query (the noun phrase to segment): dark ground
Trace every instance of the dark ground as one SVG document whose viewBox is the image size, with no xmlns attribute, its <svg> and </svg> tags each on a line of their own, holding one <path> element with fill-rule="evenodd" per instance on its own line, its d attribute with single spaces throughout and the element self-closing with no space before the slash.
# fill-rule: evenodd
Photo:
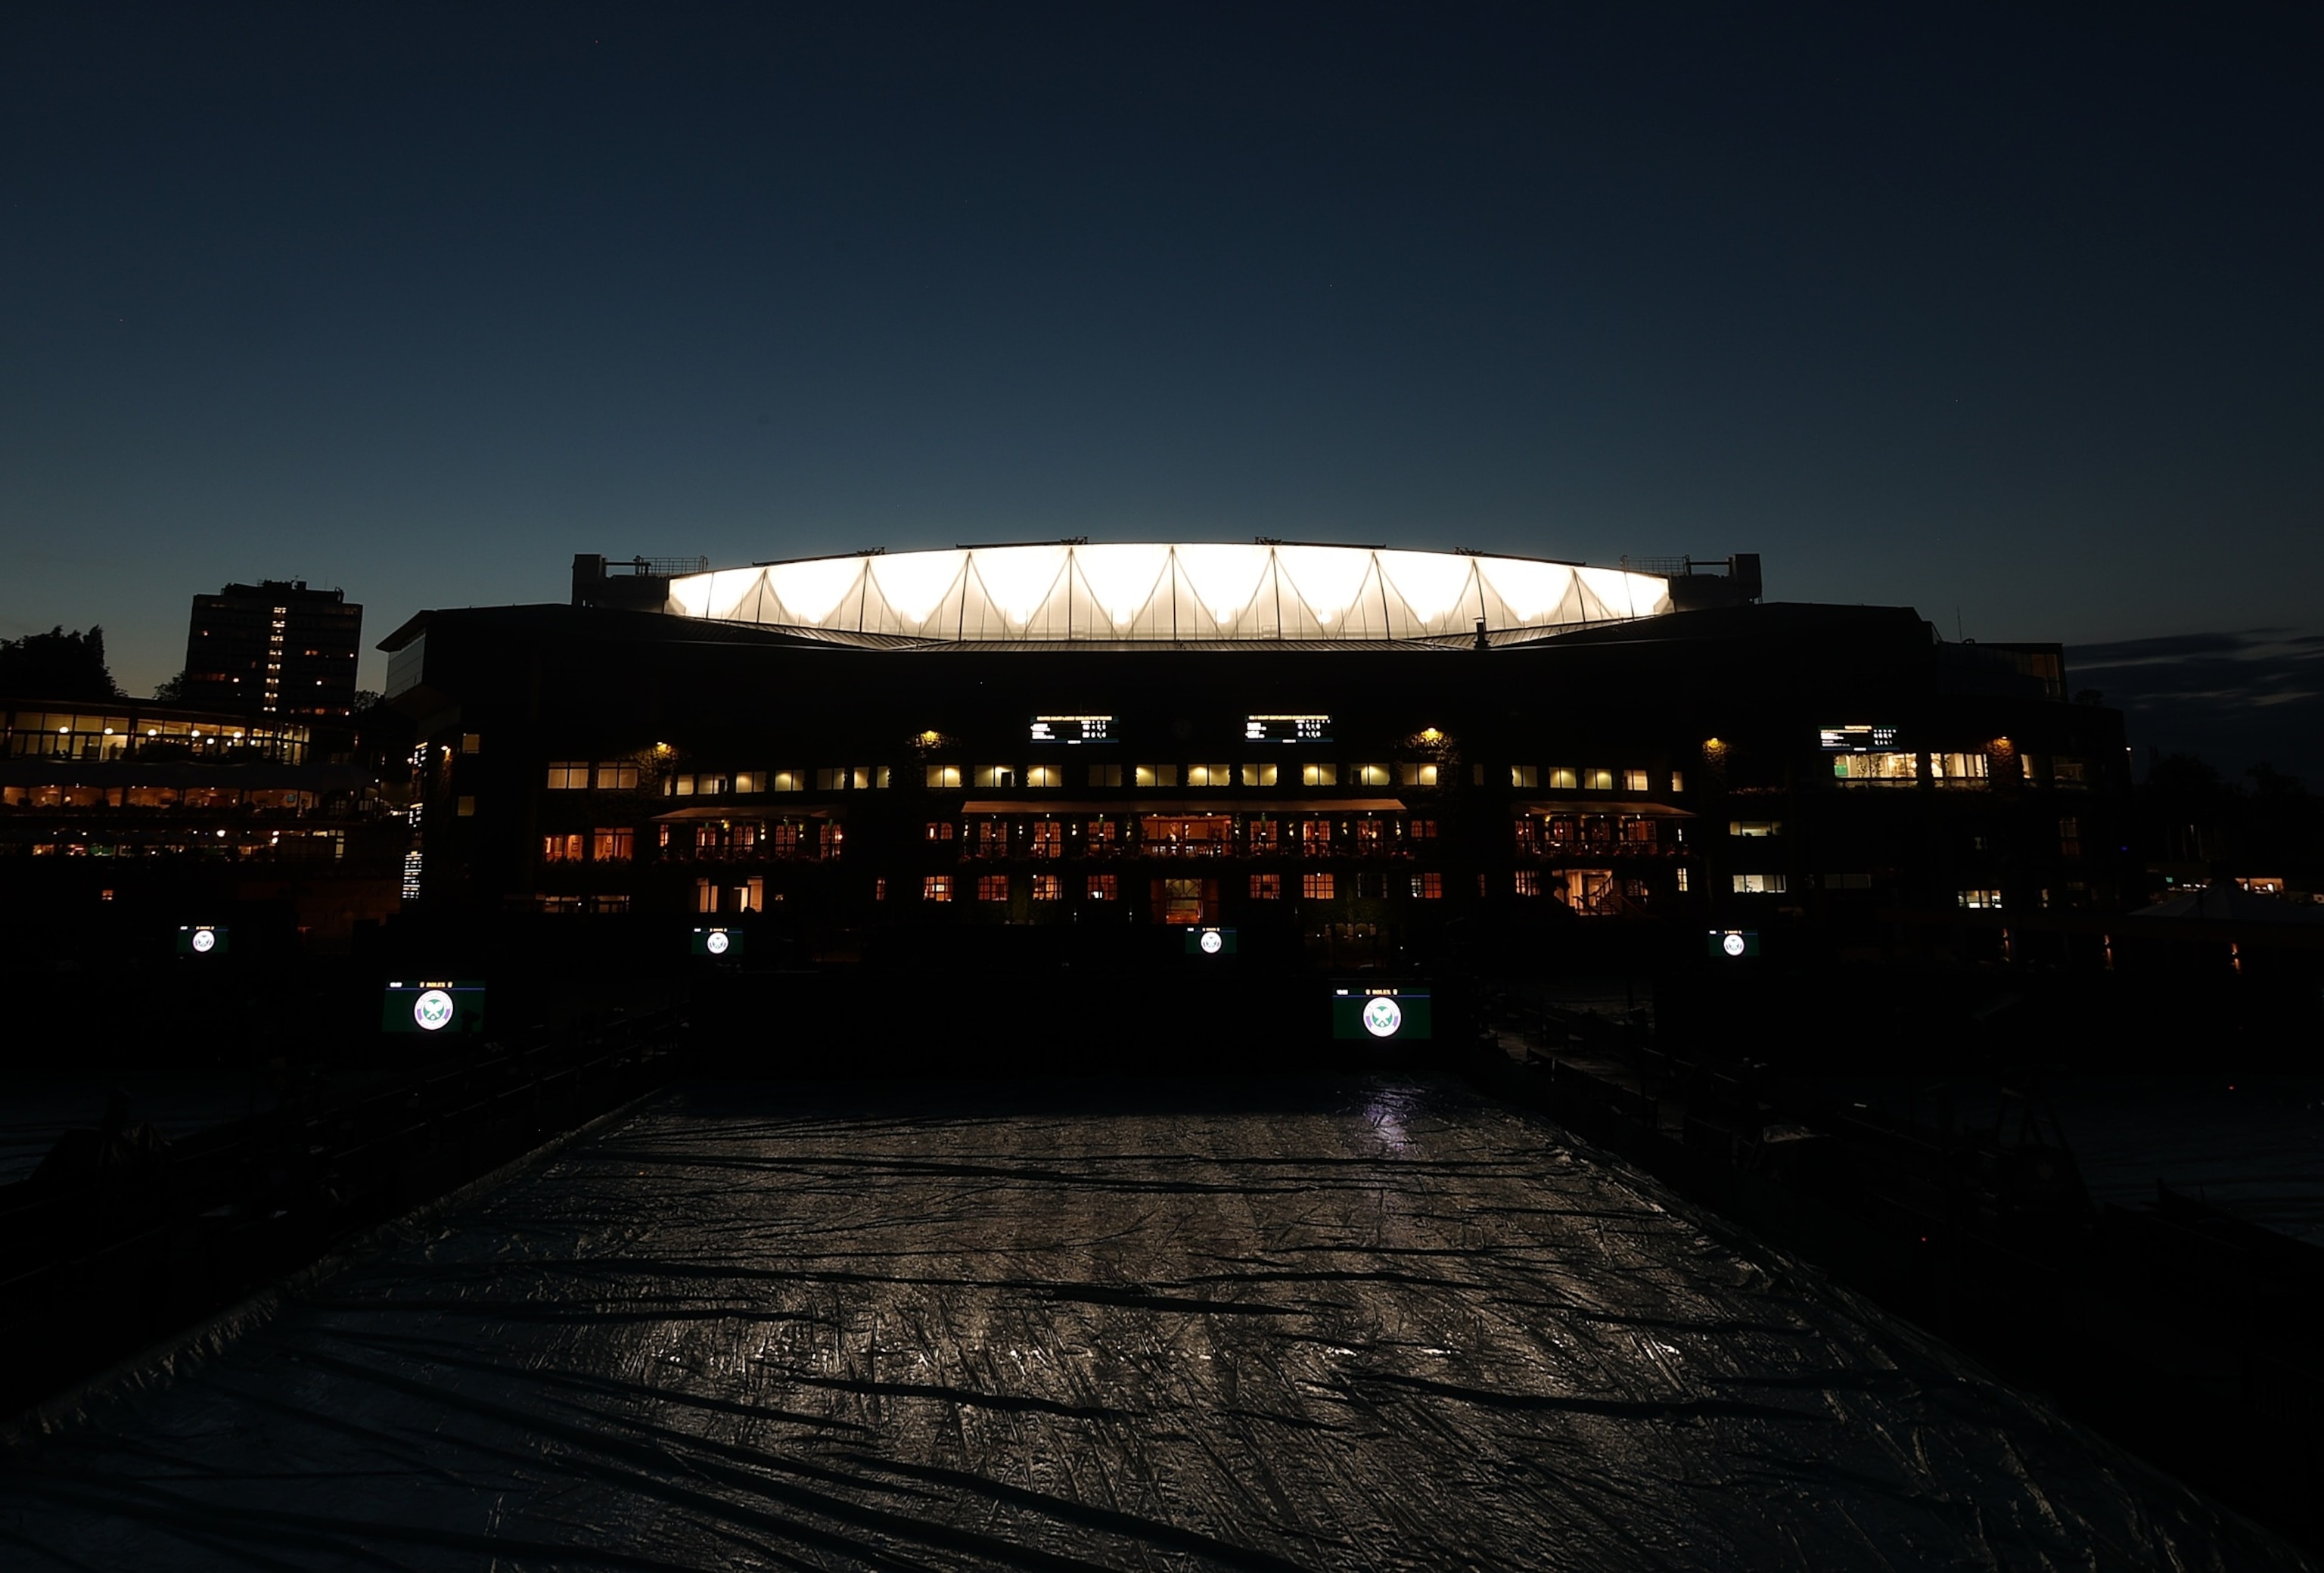
<svg viewBox="0 0 2324 1573">
<path fill-rule="evenodd" d="M 16 1444 L 0 1483 L 0 1541 L 11 1567 L 1187 1568 L 2301 1567 L 2298 1554 L 2131 1461 L 1931 1342 L 1528 1117 L 1447 1084 L 1312 1079 L 1235 1084 L 917 1084 L 812 1088 L 702 1084 L 668 1094 L 321 1283 L 173 1382 L 115 1382 Z"/>
</svg>

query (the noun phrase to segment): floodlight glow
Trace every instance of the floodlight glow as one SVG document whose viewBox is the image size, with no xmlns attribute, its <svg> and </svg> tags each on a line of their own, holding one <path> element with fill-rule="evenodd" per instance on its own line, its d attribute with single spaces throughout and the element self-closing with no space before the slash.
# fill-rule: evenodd
<svg viewBox="0 0 2324 1573">
<path fill-rule="evenodd" d="M 950 641 L 1105 638 L 1139 640 L 1403 639 L 1459 637 L 1480 617 L 1489 629 L 1548 629 L 1653 615 L 1669 609 L 1668 582 L 1659 577 L 1532 560 L 1357 547 L 1215 543 L 1029 544 L 825 559 L 675 577 L 663 609 L 670 615 Z"/>
</svg>

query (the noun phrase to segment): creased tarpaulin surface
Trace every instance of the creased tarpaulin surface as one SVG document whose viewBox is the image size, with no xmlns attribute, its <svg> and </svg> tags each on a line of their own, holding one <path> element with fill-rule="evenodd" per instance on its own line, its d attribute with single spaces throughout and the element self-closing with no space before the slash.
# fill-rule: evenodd
<svg viewBox="0 0 2324 1573">
<path fill-rule="evenodd" d="M 1627 1171 L 1576 1149 L 1554 1126 L 1451 1087 L 1388 1081 L 1175 1088 L 1136 1086 L 682 1089 L 335 1278 L 176 1383 L 105 1394 L 18 1453 L 0 1483 L 0 1559 L 15 1568 L 2196 1568 L 2300 1567 L 2296 1555 Z"/>
</svg>

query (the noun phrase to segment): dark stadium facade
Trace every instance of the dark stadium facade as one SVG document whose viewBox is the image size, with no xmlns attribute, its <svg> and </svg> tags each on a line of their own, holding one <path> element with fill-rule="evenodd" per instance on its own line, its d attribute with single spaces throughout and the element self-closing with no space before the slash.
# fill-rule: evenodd
<svg viewBox="0 0 2324 1573">
<path fill-rule="evenodd" d="M 1263 541 L 1257 549 L 1055 546 L 827 560 L 716 574 L 581 559 L 572 604 L 425 611 L 388 637 L 390 698 L 419 725 L 420 838 L 407 893 L 417 914 L 530 912 L 581 923 L 610 915 L 755 929 L 798 961 L 937 951 L 977 930 L 1010 930 L 1029 949 L 1097 940 L 1164 953 L 1188 930 L 1231 930 L 1242 954 L 1328 969 L 1420 969 L 1485 936 L 1636 925 L 1688 936 L 1736 930 L 1839 949 L 1935 933 L 1972 949 L 2119 906 L 2127 775 L 2119 714 L 2069 697 L 2057 646 L 1947 643 L 1911 609 L 1762 602 L 1753 558 L 1657 574 Z M 1118 588 L 1162 563 L 1144 598 Z M 1231 569 L 1243 599 L 1211 593 Z"/>
</svg>

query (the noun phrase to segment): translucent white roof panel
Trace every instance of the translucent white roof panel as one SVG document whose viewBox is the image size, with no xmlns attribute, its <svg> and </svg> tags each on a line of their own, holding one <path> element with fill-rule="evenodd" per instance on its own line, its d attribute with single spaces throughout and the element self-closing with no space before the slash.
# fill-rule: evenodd
<svg viewBox="0 0 2324 1573">
<path fill-rule="evenodd" d="M 1201 543 L 1056 544 L 972 548 L 819 559 L 684 576 L 672 579 L 665 609 L 672 615 L 782 626 L 953 642 L 1399 640 L 1468 635 L 1481 618 L 1489 631 L 1554 629 L 1653 615 L 1671 609 L 1667 580 L 1655 576 L 1525 559 L 1342 546 Z"/>
</svg>

